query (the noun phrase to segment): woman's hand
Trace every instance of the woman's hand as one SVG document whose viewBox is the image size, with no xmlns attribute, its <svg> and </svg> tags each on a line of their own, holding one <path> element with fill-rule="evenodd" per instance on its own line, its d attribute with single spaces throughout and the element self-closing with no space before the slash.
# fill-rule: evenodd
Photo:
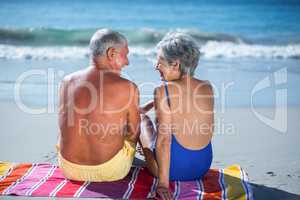
<svg viewBox="0 0 300 200">
<path fill-rule="evenodd" d="M 157 196 L 158 194 L 159 196 L 162 200 L 172 200 L 173 198 L 173 196 L 168 187 L 162 186 L 158 186 L 156 192 Z"/>
</svg>

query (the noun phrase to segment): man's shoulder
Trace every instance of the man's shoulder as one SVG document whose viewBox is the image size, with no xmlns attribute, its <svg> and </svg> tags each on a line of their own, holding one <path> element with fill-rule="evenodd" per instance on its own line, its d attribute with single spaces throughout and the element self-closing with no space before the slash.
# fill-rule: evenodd
<svg viewBox="0 0 300 200">
<path fill-rule="evenodd" d="M 120 77 L 116 78 L 120 81 L 118 83 L 126 87 L 134 87 L 132 88 L 137 89 L 138 88 L 136 84 L 132 81 L 123 77 L 118 76 Z"/>
<path fill-rule="evenodd" d="M 65 75 L 62 81 L 65 83 L 69 83 L 75 80 L 76 80 L 81 77 L 85 74 L 85 70 L 78 70 L 80 71 L 76 71 L 69 74 Z"/>
</svg>

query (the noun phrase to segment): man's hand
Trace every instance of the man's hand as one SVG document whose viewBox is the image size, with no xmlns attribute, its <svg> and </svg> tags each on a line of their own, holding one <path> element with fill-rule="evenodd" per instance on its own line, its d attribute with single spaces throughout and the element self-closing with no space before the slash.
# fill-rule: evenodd
<svg viewBox="0 0 300 200">
<path fill-rule="evenodd" d="M 156 192 L 157 196 L 158 194 L 159 196 L 162 200 L 172 200 L 173 198 L 173 196 L 168 187 L 162 186 L 158 186 Z"/>
</svg>

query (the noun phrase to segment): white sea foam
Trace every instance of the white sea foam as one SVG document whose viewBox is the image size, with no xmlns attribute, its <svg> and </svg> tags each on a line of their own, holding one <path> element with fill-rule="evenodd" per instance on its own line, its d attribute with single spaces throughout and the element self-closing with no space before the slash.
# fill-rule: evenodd
<svg viewBox="0 0 300 200">
<path fill-rule="evenodd" d="M 156 54 L 156 49 L 152 47 L 153 48 L 147 48 L 139 46 L 135 47 L 130 47 L 130 54 L 135 56 L 139 56 L 154 57 Z"/>
<path fill-rule="evenodd" d="M 228 42 L 220 42 L 210 41 L 200 48 L 201 52 L 202 52 L 204 57 L 208 59 L 213 58 L 256 58 L 279 59 L 289 59 L 287 58 L 296 59 L 300 59 L 300 44 L 287 45 L 283 46 L 275 46 L 257 45 L 243 44 L 239 44 Z"/>
<path fill-rule="evenodd" d="M 203 45 L 200 49 L 203 55 L 201 56 L 207 59 L 224 58 L 228 58 L 232 59 L 239 58 L 251 58 L 274 59 L 300 59 L 300 44 L 293 44 L 282 46 L 273 46 L 261 45 L 239 44 L 228 42 L 221 42 L 211 41 Z M 43 46 L 43 47 L 15 46 L 11 45 L 0 45 L 0 59 L 16 59 L 37 60 L 60 59 L 79 59 L 88 58 L 88 48 L 86 47 L 75 46 L 53 47 L 54 46 L 47 47 Z M 155 58 L 156 51 L 153 47 L 133 46 L 130 49 L 130 55 L 135 56 L 141 56 L 147 59 L 151 59 Z"/>
<path fill-rule="evenodd" d="M 88 56 L 88 51 L 86 48 L 78 47 L 34 47 L 20 46 L 4 45 L 0 45 L 0 59 L 26 59 L 31 60 L 29 59 L 37 60 L 58 59 L 84 58 Z"/>
</svg>

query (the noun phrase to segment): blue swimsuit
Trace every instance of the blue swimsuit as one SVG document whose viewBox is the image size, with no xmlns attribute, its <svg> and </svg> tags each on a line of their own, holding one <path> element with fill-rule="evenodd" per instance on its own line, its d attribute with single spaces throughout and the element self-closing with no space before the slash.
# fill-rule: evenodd
<svg viewBox="0 0 300 200">
<path fill-rule="evenodd" d="M 206 173 L 209 169 L 211 165 L 212 161 L 212 147 L 211 142 L 205 147 L 198 150 L 191 150 L 186 148 L 179 144 L 175 136 L 172 134 L 170 158 L 170 177 L 169 177 L 171 181 L 187 181 L 201 179 Z M 166 83 L 165 86 L 165 90 L 169 106 L 171 105 L 170 102 L 168 90 Z"/>
</svg>

